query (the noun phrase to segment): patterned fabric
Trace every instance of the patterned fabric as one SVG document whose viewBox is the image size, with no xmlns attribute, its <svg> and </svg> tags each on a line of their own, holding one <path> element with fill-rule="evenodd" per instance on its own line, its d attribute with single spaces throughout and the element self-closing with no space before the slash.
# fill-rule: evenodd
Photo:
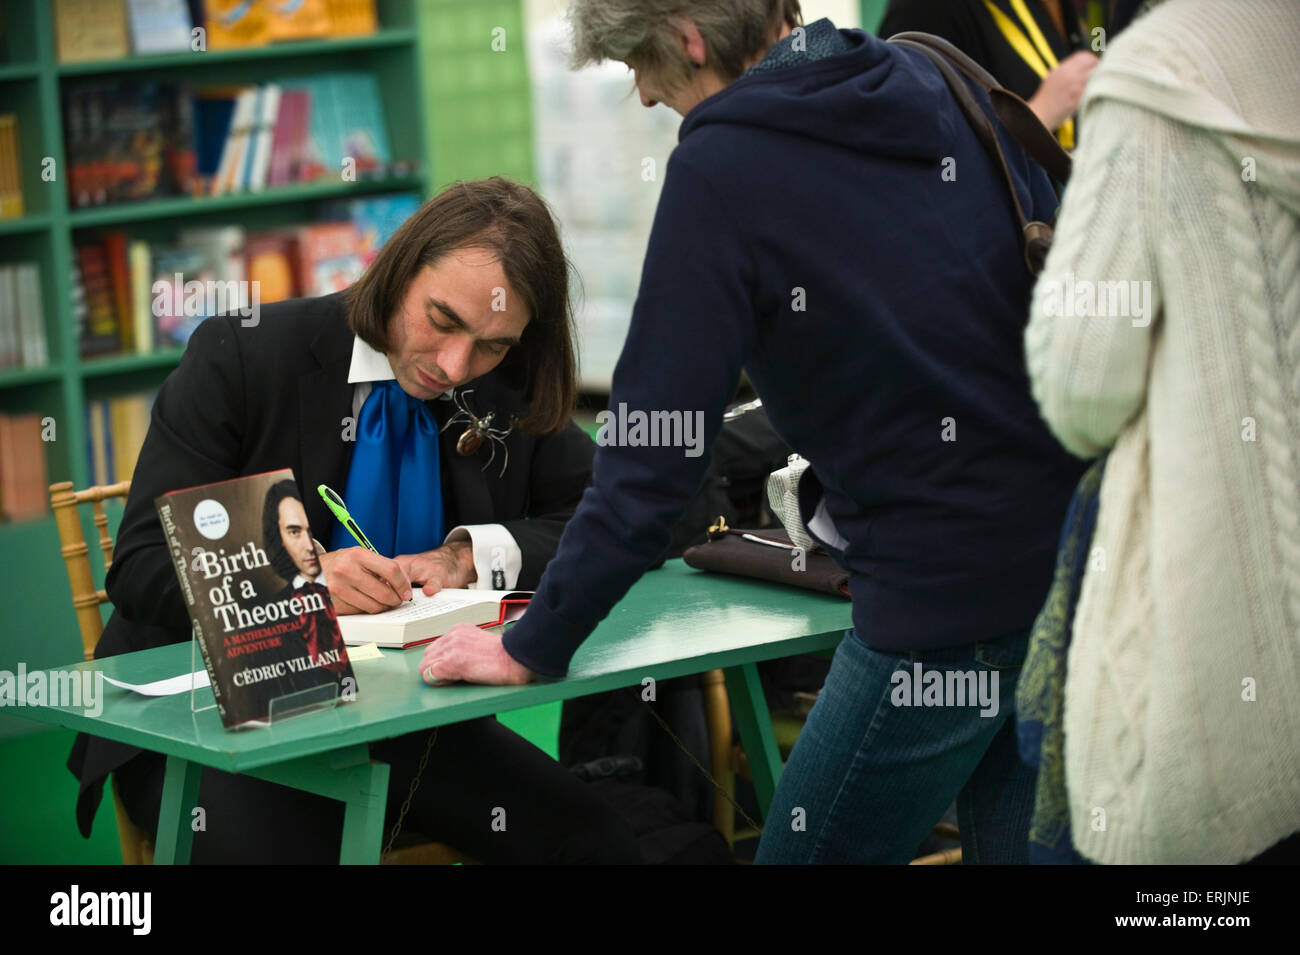
<svg viewBox="0 0 1300 955">
<path fill-rule="evenodd" d="M 1029 831 L 1029 863 L 1034 864 L 1089 864 L 1073 847 L 1065 779 L 1063 719 L 1066 667 L 1074 614 L 1090 554 L 1105 458 L 1095 461 L 1082 477 L 1070 505 L 1062 530 L 1054 578 L 1043 608 L 1032 629 L 1028 651 L 1017 688 L 1017 730 L 1021 759 L 1038 770 L 1035 804 Z"/>
<path fill-rule="evenodd" d="M 802 34 L 794 32 L 772 47 L 762 61 L 749 69 L 743 76 L 759 72 L 801 65 L 845 52 L 850 47 L 829 19 L 824 18 L 801 28 Z M 797 41 L 801 49 L 794 49 Z"/>
</svg>

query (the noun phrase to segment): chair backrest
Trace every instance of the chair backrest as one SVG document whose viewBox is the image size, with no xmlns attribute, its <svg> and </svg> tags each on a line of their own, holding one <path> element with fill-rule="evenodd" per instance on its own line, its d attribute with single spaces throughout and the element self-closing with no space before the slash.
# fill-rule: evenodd
<svg viewBox="0 0 1300 955">
<path fill-rule="evenodd" d="M 127 497 L 131 482 L 125 481 L 111 485 L 91 487 L 78 492 L 71 481 L 52 484 L 49 491 L 72 595 L 73 603 L 82 637 L 85 659 L 90 660 L 103 630 L 100 606 L 110 601 L 105 591 L 95 587 L 89 557 L 89 550 L 77 505 L 91 503 L 106 572 L 112 561 L 113 541 L 108 532 L 108 519 L 103 507 L 103 500 Z M 153 847 L 146 834 L 131 821 L 118 794 L 116 778 L 111 783 L 123 862 L 128 865 L 153 864 Z"/>
<path fill-rule="evenodd" d="M 79 504 L 92 504 L 94 522 L 99 534 L 98 544 L 104 556 L 105 570 L 112 564 L 113 541 L 108 532 L 108 519 L 103 507 L 103 501 L 114 498 L 126 498 L 131 482 L 123 481 L 112 485 L 91 487 L 81 491 L 74 491 L 72 482 L 62 482 L 51 485 L 49 491 L 72 595 L 72 600 L 83 642 L 85 660 L 91 660 L 103 629 L 100 605 L 109 601 L 105 589 L 95 587 L 89 557 L 89 549 L 78 510 Z"/>
</svg>

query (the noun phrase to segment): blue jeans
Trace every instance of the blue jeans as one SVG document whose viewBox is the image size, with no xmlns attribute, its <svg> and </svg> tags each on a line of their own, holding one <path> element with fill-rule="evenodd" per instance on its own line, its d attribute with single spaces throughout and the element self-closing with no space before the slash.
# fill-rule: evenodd
<svg viewBox="0 0 1300 955">
<path fill-rule="evenodd" d="M 1036 772 L 1018 758 L 1015 729 L 1015 689 L 1028 641 L 1028 631 L 969 646 L 907 653 L 876 652 L 868 647 L 849 629 L 836 652 L 827 680 L 780 778 L 756 858 L 757 863 L 906 863 L 956 797 L 964 863 L 1026 864 L 1027 834 L 1033 808 Z M 986 705 L 956 705 L 958 676 L 987 690 Z M 948 689 L 941 705 L 921 705 L 927 698 L 911 686 L 931 687 L 940 680 Z"/>
</svg>

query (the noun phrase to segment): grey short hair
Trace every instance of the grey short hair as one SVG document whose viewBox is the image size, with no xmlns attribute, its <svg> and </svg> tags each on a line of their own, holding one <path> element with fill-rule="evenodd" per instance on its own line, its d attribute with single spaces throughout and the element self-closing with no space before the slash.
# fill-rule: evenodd
<svg viewBox="0 0 1300 955">
<path fill-rule="evenodd" d="M 567 13 L 572 33 L 571 66 L 575 69 L 605 60 L 634 61 L 638 68 L 651 72 L 670 85 L 679 85 L 689 81 L 692 66 L 683 55 L 671 20 L 687 15 L 694 21 L 708 49 L 711 66 L 729 82 L 739 78 L 748 59 L 768 49 L 771 32 L 785 23 L 793 27 L 803 23 L 799 0 L 572 0 Z"/>
</svg>

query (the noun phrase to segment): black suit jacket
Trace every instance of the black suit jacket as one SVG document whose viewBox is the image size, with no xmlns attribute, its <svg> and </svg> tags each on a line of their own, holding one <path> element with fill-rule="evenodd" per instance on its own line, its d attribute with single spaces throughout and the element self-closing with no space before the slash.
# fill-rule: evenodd
<svg viewBox="0 0 1300 955">
<path fill-rule="evenodd" d="M 153 502 L 159 495 L 174 490 L 285 468 L 293 468 L 314 537 L 328 543 L 335 520 L 314 489 L 322 482 L 343 491 L 354 446 L 348 426 L 355 387 L 347 382 L 354 338 L 346 323 L 343 293 L 318 298 L 294 300 L 263 307 L 257 326 L 244 327 L 239 316 L 219 316 L 203 322 L 193 335 L 179 365 L 162 386 L 153 408 L 150 427 L 137 463 L 105 588 L 115 608 L 96 649 L 96 659 L 190 639 L 189 620 Z M 442 432 L 440 452 L 446 525 L 501 523 L 512 533 L 523 555 L 518 589 L 535 589 L 589 480 L 594 447 L 590 438 L 571 422 L 565 429 L 539 438 L 515 431 L 506 438 L 510 465 L 501 477 L 502 451 L 487 470 L 488 442 L 474 456 L 462 457 L 454 448 L 464 426 L 457 424 Z M 142 751 L 137 748 L 81 734 L 67 764 L 82 784 L 77 806 L 78 826 L 88 836 L 106 775 Z M 526 408 L 523 397 L 491 373 L 471 383 L 470 407 L 479 415 L 495 410 L 497 423 Z M 456 412 L 453 401 L 428 402 L 441 426 Z"/>
</svg>

